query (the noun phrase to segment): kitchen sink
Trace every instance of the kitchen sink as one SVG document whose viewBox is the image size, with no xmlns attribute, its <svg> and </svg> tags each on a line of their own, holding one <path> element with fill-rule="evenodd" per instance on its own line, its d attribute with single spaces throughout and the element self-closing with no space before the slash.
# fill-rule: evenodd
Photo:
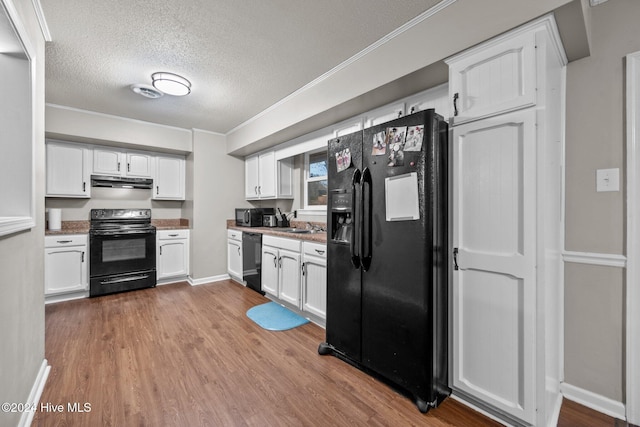
<svg viewBox="0 0 640 427">
<path fill-rule="evenodd" d="M 309 229 L 291 228 L 285 228 L 287 229 L 282 229 L 281 231 L 289 233 L 302 234 L 308 234 L 315 233 L 315 231 Z"/>
</svg>

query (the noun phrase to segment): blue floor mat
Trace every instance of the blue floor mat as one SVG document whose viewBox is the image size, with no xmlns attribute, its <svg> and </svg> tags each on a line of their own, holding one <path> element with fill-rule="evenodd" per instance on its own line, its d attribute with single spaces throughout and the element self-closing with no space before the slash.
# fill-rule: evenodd
<svg viewBox="0 0 640 427">
<path fill-rule="evenodd" d="M 281 331 L 291 329 L 309 322 L 308 320 L 274 302 L 270 302 L 250 308 L 246 313 L 247 317 L 263 328 L 272 331 Z"/>
</svg>

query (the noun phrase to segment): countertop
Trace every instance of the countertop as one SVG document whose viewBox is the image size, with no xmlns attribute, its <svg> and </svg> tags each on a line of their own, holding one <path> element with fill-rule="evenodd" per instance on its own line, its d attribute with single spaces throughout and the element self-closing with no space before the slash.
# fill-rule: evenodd
<svg viewBox="0 0 640 427">
<path fill-rule="evenodd" d="M 45 235 L 49 235 L 88 234 L 90 227 L 90 221 L 86 220 L 87 221 L 61 221 L 61 230 L 57 230 L 55 231 L 47 229 L 45 231 Z M 157 230 L 189 229 L 189 219 L 179 218 L 181 219 L 152 219 L 151 223 L 155 226 Z"/>
<path fill-rule="evenodd" d="M 325 244 L 327 240 L 327 236 L 326 232 L 299 234 L 285 232 L 276 227 L 243 227 L 235 225 L 235 220 L 227 220 L 227 229 L 232 229 L 245 232 L 249 232 L 260 233 L 264 235 L 269 235 L 293 239 Z M 306 228 L 307 222 L 291 221 L 291 227 L 300 228 Z M 312 223 L 323 227 L 326 227 L 326 224 L 322 223 Z"/>
</svg>

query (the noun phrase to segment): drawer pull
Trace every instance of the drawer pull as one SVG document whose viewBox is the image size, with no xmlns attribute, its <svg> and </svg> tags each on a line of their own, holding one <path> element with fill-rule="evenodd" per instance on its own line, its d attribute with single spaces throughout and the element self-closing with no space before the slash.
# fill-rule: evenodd
<svg viewBox="0 0 640 427">
<path fill-rule="evenodd" d="M 57 240 L 57 243 L 63 244 L 70 243 L 73 241 L 71 240 Z"/>
<path fill-rule="evenodd" d="M 176 237 L 180 234 L 170 234 L 167 236 L 172 237 Z"/>
<path fill-rule="evenodd" d="M 315 249 L 315 251 L 320 255 L 322 255 L 326 252 L 323 250 Z"/>
</svg>

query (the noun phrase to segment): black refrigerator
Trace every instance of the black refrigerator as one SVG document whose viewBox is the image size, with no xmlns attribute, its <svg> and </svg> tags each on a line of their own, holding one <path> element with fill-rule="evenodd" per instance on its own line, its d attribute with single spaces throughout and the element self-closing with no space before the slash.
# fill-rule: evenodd
<svg viewBox="0 0 640 427">
<path fill-rule="evenodd" d="M 447 125 L 443 118 L 430 109 L 330 140 L 328 149 L 327 278 L 326 342 L 319 344 L 319 354 L 331 354 L 386 382 L 413 399 L 420 411 L 425 412 L 439 404 L 450 392 L 447 382 L 448 233 L 447 192 Z"/>
</svg>

